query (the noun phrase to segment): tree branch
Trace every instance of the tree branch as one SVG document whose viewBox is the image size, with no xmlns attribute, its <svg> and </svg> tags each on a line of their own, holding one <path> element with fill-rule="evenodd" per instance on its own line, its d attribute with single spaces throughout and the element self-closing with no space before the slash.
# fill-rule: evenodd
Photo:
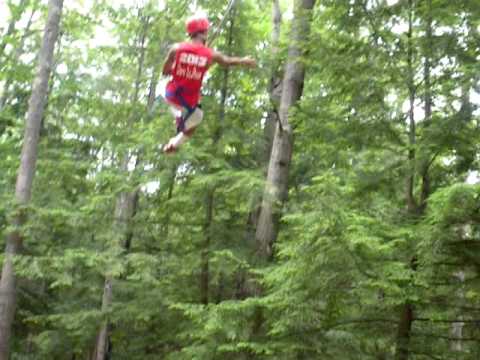
<svg viewBox="0 0 480 360">
<path fill-rule="evenodd" d="M 413 335 L 411 336 L 417 336 L 433 338 L 445 340 L 450 341 L 456 341 L 471 342 L 475 342 L 480 341 L 480 338 L 468 338 L 464 337 L 462 338 L 458 338 L 447 336 L 429 333 L 422 333 L 416 332 L 411 334 Z"/>
</svg>

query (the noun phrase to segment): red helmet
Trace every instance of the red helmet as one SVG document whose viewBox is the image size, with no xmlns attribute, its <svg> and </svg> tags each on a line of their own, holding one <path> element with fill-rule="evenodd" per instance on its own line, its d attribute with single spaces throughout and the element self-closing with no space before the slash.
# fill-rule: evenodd
<svg viewBox="0 0 480 360">
<path fill-rule="evenodd" d="M 204 32 L 209 30 L 210 25 L 208 20 L 206 16 L 200 15 L 196 15 L 189 18 L 186 23 L 186 27 L 188 34 L 192 35 L 199 32 Z"/>
</svg>

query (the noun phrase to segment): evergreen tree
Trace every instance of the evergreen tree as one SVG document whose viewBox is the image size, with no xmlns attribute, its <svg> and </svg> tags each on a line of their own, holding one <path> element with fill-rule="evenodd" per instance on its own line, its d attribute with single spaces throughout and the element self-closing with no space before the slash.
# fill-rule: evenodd
<svg viewBox="0 0 480 360">
<path fill-rule="evenodd" d="M 24 129 L 22 118 L 30 112 L 28 100 L 36 96 L 35 64 L 41 62 L 42 28 L 53 18 L 46 1 L 11 0 L 0 6 L 9 11 L 0 28 L 0 234 L 6 238 L 8 250 L 1 263 L 13 277 L 2 275 L 3 299 L 12 311 L 3 311 L 2 343 L 12 359 L 353 359 L 476 359 L 480 356 L 478 264 L 479 174 L 479 8 L 475 1 L 420 0 L 223 1 L 65 1 L 57 44 L 49 62 L 50 73 L 41 84 L 45 109 L 35 120 L 38 139 L 34 181 L 27 200 L 14 196 Z M 193 137 L 177 154 L 167 156 L 160 150 L 175 130 L 168 107 L 157 98 L 162 64 L 171 44 L 185 40 L 184 19 L 199 8 L 207 12 L 214 29 L 225 18 L 212 47 L 231 56 L 253 54 L 259 65 L 255 70 L 211 68 L 204 83 L 202 104 L 205 118 Z"/>
</svg>

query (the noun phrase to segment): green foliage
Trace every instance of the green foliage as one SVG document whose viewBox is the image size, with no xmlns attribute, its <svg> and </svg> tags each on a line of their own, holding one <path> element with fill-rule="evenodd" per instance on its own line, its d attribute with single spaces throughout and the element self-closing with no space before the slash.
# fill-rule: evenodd
<svg viewBox="0 0 480 360">
<path fill-rule="evenodd" d="M 479 291 L 480 186 L 465 183 L 479 170 L 478 58 L 480 10 L 475 2 L 438 0 L 409 2 L 320 0 L 314 10 L 311 37 L 305 47 L 306 79 L 301 100 L 289 117 L 295 132 L 295 146 L 289 180 L 289 197 L 283 209 L 279 236 L 270 263 L 258 258 L 253 230 L 265 183 L 262 153 L 265 144 L 264 123 L 271 106 L 267 91 L 273 67 L 283 67 L 290 41 L 290 1 L 282 2 L 283 18 L 280 55 L 274 59 L 270 53 L 271 3 L 239 0 L 215 44 L 217 50 L 237 56 L 254 55 L 259 65 L 256 70 L 211 68 L 203 92 L 204 122 L 177 155 L 165 156 L 160 148 L 175 131 L 168 108 L 158 100 L 154 108 L 147 108 L 150 87 L 154 88 L 169 44 L 184 40 L 184 20 L 193 5 L 184 1 L 105 2 L 65 2 L 61 42 L 56 52 L 31 206 L 18 210 L 13 200 L 25 116 L 45 12 L 45 2 L 34 1 L 23 7 L 9 1 L 10 19 L 17 19 L 16 32 L 0 39 L 6 46 L 0 57 L 0 97 L 7 95 L 0 109 L 0 236 L 6 237 L 14 211 L 28 212 L 22 254 L 14 258 L 19 290 L 12 359 L 91 359 L 100 326 L 108 320 L 110 327 L 111 358 L 120 359 L 390 359 L 395 357 L 400 309 L 407 303 L 415 308 L 409 346 L 409 359 L 476 359 L 480 356 Z M 139 199 L 133 219 L 124 222 L 115 211 L 121 195 L 138 191 Z M 223 15 L 226 1 L 204 0 L 196 2 L 208 12 L 214 25 Z M 411 74 L 414 81 L 415 142 L 408 121 Z M 111 306 L 102 309 L 105 276 L 112 279 L 113 298 Z M 414 212 L 407 207 L 405 181 L 413 174 Z M 452 333 L 453 324 L 463 322 L 460 347 Z M 23 28 L 31 10 L 36 10 L 31 31 Z M 432 116 L 424 120 L 427 97 L 432 99 Z M 433 37 L 428 37 L 426 29 L 430 17 L 433 25 Z M 411 38 L 407 30 L 409 13 L 413 14 Z M 426 82 L 427 59 L 431 78 Z M 23 53 L 15 60 L 16 49 Z"/>
</svg>

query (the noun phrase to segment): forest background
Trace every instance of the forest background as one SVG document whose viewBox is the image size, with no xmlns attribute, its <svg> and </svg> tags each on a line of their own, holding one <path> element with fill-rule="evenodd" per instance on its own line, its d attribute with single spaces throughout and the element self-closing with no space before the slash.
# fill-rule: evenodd
<svg viewBox="0 0 480 360">
<path fill-rule="evenodd" d="M 459 360 L 480 358 L 480 145 L 480 2 L 473 0 L 238 0 L 227 14 L 226 0 L 103 1 L 99 0 L 9 0 L 0 2 L 0 234 L 6 243 L 0 286 L 0 359 L 175 359 L 296 359 Z M 166 157 L 160 149 L 175 130 L 168 109 L 157 99 L 161 65 L 170 44 L 185 39 L 184 20 L 198 8 L 207 12 L 214 25 L 227 16 L 214 46 L 225 54 L 256 57 L 258 69 L 212 68 L 204 86 L 203 108 L 207 116 L 191 141 L 176 155 Z"/>
</svg>

